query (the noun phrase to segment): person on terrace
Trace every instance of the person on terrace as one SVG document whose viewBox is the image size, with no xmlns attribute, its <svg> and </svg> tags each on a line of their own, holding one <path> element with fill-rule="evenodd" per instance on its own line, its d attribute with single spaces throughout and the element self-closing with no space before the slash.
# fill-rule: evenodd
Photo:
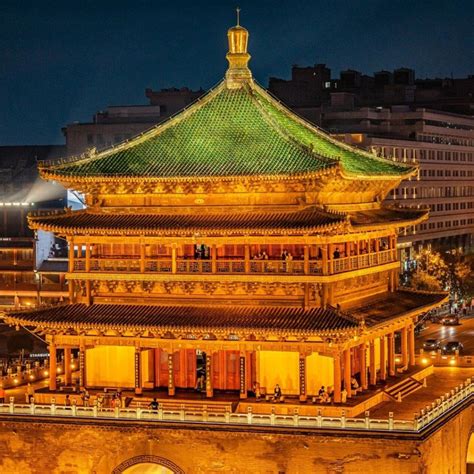
<svg viewBox="0 0 474 474">
<path fill-rule="evenodd" d="M 280 401 L 282 396 L 282 392 L 280 387 L 277 383 L 274 389 L 274 394 L 273 401 L 278 402 L 276 401 Z"/>
</svg>

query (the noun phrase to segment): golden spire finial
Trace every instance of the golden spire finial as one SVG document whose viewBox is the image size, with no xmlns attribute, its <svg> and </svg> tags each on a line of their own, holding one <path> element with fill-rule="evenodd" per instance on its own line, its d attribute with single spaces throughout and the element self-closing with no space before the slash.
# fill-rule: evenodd
<svg viewBox="0 0 474 474">
<path fill-rule="evenodd" d="M 228 30 L 228 36 L 229 50 L 226 56 L 229 63 L 229 67 L 226 76 L 228 87 L 235 88 L 241 87 L 242 83 L 247 82 L 252 79 L 252 75 L 248 67 L 250 56 L 247 51 L 249 34 L 247 30 L 240 25 L 240 13 L 241 9 L 236 7 L 237 25 Z"/>
</svg>

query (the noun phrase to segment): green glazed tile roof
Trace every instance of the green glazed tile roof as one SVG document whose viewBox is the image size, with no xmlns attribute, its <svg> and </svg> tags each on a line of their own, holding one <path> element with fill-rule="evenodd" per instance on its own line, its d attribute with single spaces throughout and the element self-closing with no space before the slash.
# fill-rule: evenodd
<svg viewBox="0 0 474 474">
<path fill-rule="evenodd" d="M 173 118 L 129 142 L 88 156 L 77 157 L 62 163 L 46 164 L 41 167 L 61 176 L 80 176 L 175 177 L 206 177 L 272 175 L 290 175 L 316 172 L 336 165 L 339 161 L 347 174 L 367 175 L 406 175 L 412 168 L 378 158 L 335 141 L 326 134 L 311 126 L 278 103 L 262 88 L 250 82 L 239 89 L 229 89 L 224 81 L 206 96 Z"/>
</svg>

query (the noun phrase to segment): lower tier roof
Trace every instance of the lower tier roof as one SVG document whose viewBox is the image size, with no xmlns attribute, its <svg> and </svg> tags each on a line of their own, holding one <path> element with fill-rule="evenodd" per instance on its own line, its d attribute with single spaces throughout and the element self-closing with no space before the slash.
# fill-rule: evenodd
<svg viewBox="0 0 474 474">
<path fill-rule="evenodd" d="M 331 230 L 347 222 L 357 230 L 367 227 L 395 225 L 399 226 L 416 224 L 418 220 L 426 218 L 428 211 L 416 209 L 400 209 L 384 208 L 350 213 L 350 221 L 344 214 L 327 211 L 319 207 L 312 206 L 304 209 L 290 210 L 261 210 L 255 211 L 210 213 L 203 210 L 199 213 L 185 214 L 118 212 L 89 210 L 42 213 L 28 216 L 31 228 L 61 233 L 123 235 L 193 235 L 197 233 L 209 235 L 273 235 L 293 233 L 319 233 Z"/>
<path fill-rule="evenodd" d="M 262 306 L 154 306 L 140 305 L 94 304 L 90 306 L 83 304 L 70 304 L 36 310 L 6 312 L 4 318 L 8 324 L 16 324 L 60 331 L 97 329 L 105 330 L 167 332 L 195 332 L 215 334 L 244 333 L 248 334 L 265 332 L 288 335 L 324 335 L 355 332 L 360 328 L 360 321 L 364 320 L 369 327 L 439 303 L 446 298 L 446 294 L 422 293 L 401 291 L 382 295 L 364 308 L 354 310 L 352 315 L 334 309 L 311 308 L 306 310 L 300 307 Z"/>
<path fill-rule="evenodd" d="M 186 214 L 146 213 L 117 213 L 86 210 L 82 211 L 41 214 L 29 217 L 29 221 L 32 228 L 67 233 L 73 232 L 77 233 L 86 232 L 90 234 L 96 233 L 140 235 L 145 234 L 159 235 L 168 234 L 193 235 L 197 233 L 218 234 L 256 235 L 295 232 L 319 232 L 336 227 L 346 221 L 345 216 L 315 207 L 311 207 L 302 210 L 288 211 L 252 211 L 244 212 L 210 213 L 203 209 L 200 213 Z"/>
</svg>

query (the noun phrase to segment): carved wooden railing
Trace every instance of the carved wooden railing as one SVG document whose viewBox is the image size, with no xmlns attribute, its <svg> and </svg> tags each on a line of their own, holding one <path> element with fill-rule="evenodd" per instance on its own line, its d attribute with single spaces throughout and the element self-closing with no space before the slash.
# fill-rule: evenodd
<svg viewBox="0 0 474 474">
<path fill-rule="evenodd" d="M 396 260 L 396 252 L 393 250 L 385 250 L 383 251 L 340 258 L 329 260 L 329 272 L 330 274 L 343 272 L 360 269 L 392 262 Z"/>
<path fill-rule="evenodd" d="M 193 259 L 177 258 L 174 266 L 171 258 L 147 258 L 142 261 L 138 257 L 126 258 L 91 258 L 89 267 L 91 272 L 125 272 L 188 273 L 192 274 L 199 273 L 244 274 L 285 274 L 300 275 L 305 274 L 312 275 L 333 274 L 375 266 L 396 261 L 396 253 L 393 249 L 377 252 L 328 260 L 326 271 L 322 259 L 304 261 L 300 259 L 289 260 L 273 259 L 260 260 L 256 259 L 246 260 L 241 258 L 231 259 Z M 85 272 L 87 267 L 85 258 L 75 258 L 74 263 L 74 271 Z"/>
</svg>

